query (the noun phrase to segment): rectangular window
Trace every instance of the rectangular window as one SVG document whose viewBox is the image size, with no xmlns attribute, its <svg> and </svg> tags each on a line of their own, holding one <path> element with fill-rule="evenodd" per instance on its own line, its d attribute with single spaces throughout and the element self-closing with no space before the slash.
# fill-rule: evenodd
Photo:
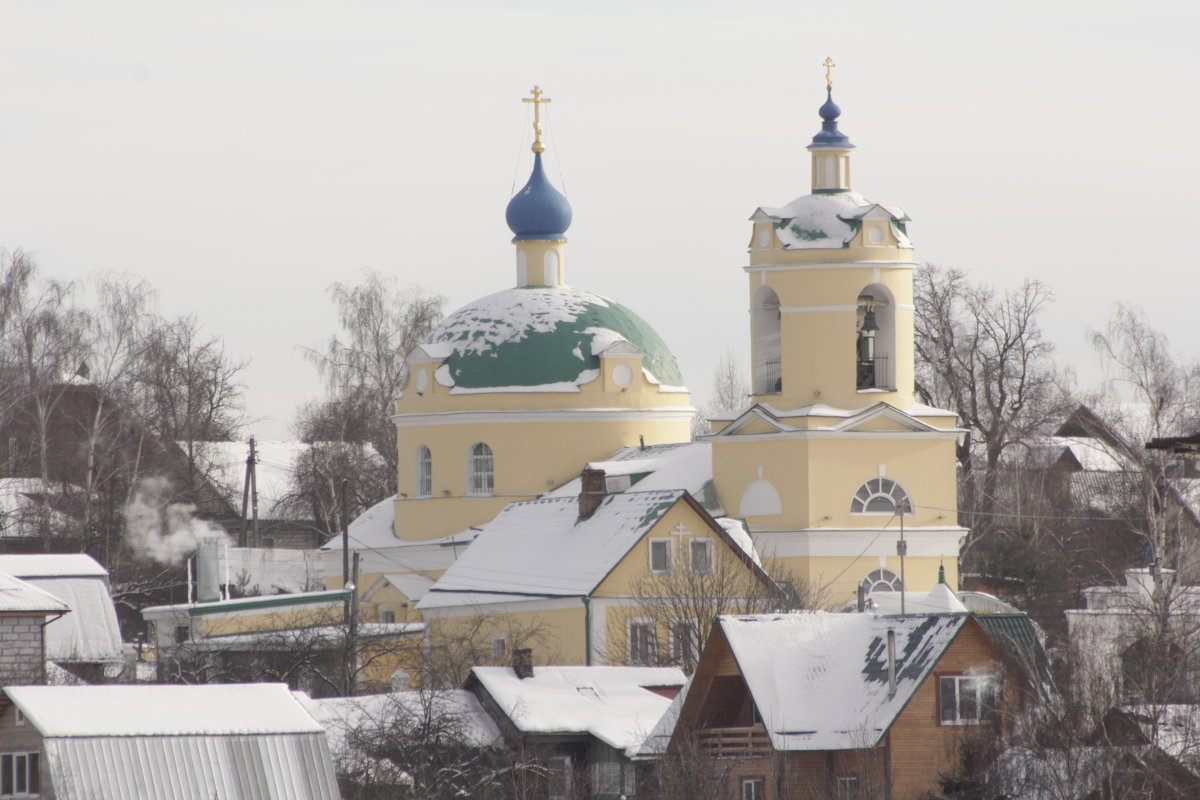
<svg viewBox="0 0 1200 800">
<path fill-rule="evenodd" d="M 592 794 L 614 796 L 622 794 L 621 777 L 621 763 L 617 761 L 600 761 L 592 763 Z"/>
<path fill-rule="evenodd" d="M 672 566 L 672 542 L 668 539 L 651 539 L 649 543 L 650 553 L 650 570 L 652 574 L 667 574 L 671 572 Z"/>
<path fill-rule="evenodd" d="M 393 610 L 386 609 L 380 611 L 380 621 L 383 623 L 395 623 L 396 619 L 395 611 Z"/>
<path fill-rule="evenodd" d="M 646 620 L 630 620 L 628 634 L 628 643 L 629 663 L 636 665 L 657 665 L 658 661 L 657 636 L 655 622 Z"/>
<path fill-rule="evenodd" d="M 712 570 L 712 540 L 707 538 L 693 538 L 690 543 L 690 551 L 691 569 L 694 574 L 710 574 Z"/>
<path fill-rule="evenodd" d="M 694 668 L 698 660 L 696 640 L 692 626 L 688 622 L 676 620 L 670 623 L 671 645 L 671 664 L 689 669 Z"/>
<path fill-rule="evenodd" d="M 741 785 L 741 800 L 765 800 L 764 788 L 765 784 L 764 779 L 759 776 L 754 778 L 743 778 Z"/>
<path fill-rule="evenodd" d="M 939 680 L 939 716 L 941 724 L 948 725 L 978 724 L 987 721 L 995 711 L 997 700 L 996 682 L 991 676 L 942 676 Z"/>
<path fill-rule="evenodd" d="M 572 783 L 571 757 L 560 756 L 547 759 L 547 771 L 548 793 L 550 800 L 567 800 L 571 797 Z"/>
<path fill-rule="evenodd" d="M 836 793 L 836 800 L 859 800 L 859 793 L 858 780 L 857 776 L 837 776 Z"/>
<path fill-rule="evenodd" d="M 498 664 L 504 663 L 507 658 L 507 638 L 503 635 L 497 635 L 492 638 L 492 660 Z"/>
<path fill-rule="evenodd" d="M 31 796 L 40 792 L 40 753 L 9 753 L 0 755 L 0 797 Z"/>
<path fill-rule="evenodd" d="M 177 626 L 175 630 L 175 640 L 178 645 L 186 642 L 190 639 L 190 630 L 189 626 Z"/>
</svg>

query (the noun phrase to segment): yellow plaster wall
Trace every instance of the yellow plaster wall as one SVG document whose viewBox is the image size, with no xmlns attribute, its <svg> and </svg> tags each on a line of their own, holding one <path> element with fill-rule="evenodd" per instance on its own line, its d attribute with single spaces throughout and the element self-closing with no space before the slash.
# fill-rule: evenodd
<svg viewBox="0 0 1200 800">
<path fill-rule="evenodd" d="M 822 599 L 828 607 L 837 607 L 856 599 L 858 585 L 873 571 L 882 567 L 899 575 L 901 571 L 899 556 L 887 556 L 881 566 L 879 557 L 846 557 L 785 558 L 777 560 L 787 570 L 815 587 L 826 587 Z M 904 573 L 905 585 L 914 591 L 927 591 L 937 584 L 939 567 L 944 565 L 946 581 L 951 588 L 958 589 L 959 579 L 957 559 L 942 559 L 935 557 L 910 556 L 905 558 Z M 888 541 L 897 541 L 898 529 L 884 534 Z"/>
<path fill-rule="evenodd" d="M 253 632 L 276 631 L 332 624 L 340 624 L 343 620 L 343 607 L 340 602 L 335 605 L 292 609 L 264 609 L 261 613 L 221 614 L 204 615 L 199 618 L 199 628 L 204 637 Z"/>
<path fill-rule="evenodd" d="M 850 514 L 850 504 L 855 492 L 864 482 L 879 475 L 879 465 L 885 465 L 887 476 L 903 485 L 915 505 L 911 525 L 956 525 L 956 482 L 953 437 L 940 439 L 913 437 L 881 438 L 850 433 L 843 438 L 786 438 L 782 436 L 741 440 L 736 436 L 713 439 L 714 483 L 725 510 L 733 516 L 744 516 L 740 510 L 741 497 L 750 483 L 758 479 L 759 467 L 781 496 L 782 514 L 746 517 L 752 529 L 788 530 L 815 527 L 869 528 L 878 524 L 877 516 Z"/>
<path fill-rule="evenodd" d="M 405 540 L 426 540 L 454 534 L 493 519 L 508 502 L 529 499 L 576 477 L 589 461 L 604 460 L 621 448 L 638 445 L 642 436 L 647 445 L 688 440 L 690 432 L 688 423 L 615 420 L 609 421 L 529 422 L 428 425 L 420 428 L 400 428 L 398 432 L 399 448 L 399 491 L 409 497 L 399 497 L 395 505 L 396 535 Z M 469 447 L 482 440 L 492 449 L 495 475 L 495 494 L 490 497 L 473 497 L 466 494 Z M 422 443 L 431 449 L 433 497 L 415 499 L 416 448 Z"/>
<path fill-rule="evenodd" d="M 469 642 L 477 653 L 490 654 L 491 640 L 494 635 L 507 635 L 509 652 L 520 643 L 520 639 L 531 639 L 524 644 L 533 650 L 533 664 L 585 664 L 586 655 L 585 611 L 581 601 L 578 607 L 541 610 L 520 610 L 450 617 L 434 617 L 427 620 L 431 647 L 439 647 L 451 642 Z"/>
<path fill-rule="evenodd" d="M 782 393 L 758 395 L 755 399 L 782 409 L 798 408 L 820 402 L 843 408 L 859 408 L 881 400 L 902 408 L 913 403 L 914 328 L 912 274 L 911 266 L 842 266 L 748 273 L 750 306 L 762 286 L 769 286 L 779 297 L 781 316 Z M 894 343 L 888 354 L 894 365 L 895 391 L 859 391 L 856 386 L 857 297 L 864 288 L 878 282 L 891 293 L 895 327 Z M 787 311 L 788 308 L 829 307 L 833 310 Z M 877 250 L 881 248 L 848 248 L 852 251 Z"/>
</svg>

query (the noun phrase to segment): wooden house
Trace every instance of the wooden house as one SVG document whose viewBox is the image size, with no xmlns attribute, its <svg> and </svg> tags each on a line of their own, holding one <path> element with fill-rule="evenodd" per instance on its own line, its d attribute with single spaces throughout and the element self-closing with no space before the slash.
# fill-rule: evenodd
<svg viewBox="0 0 1200 800">
<path fill-rule="evenodd" d="M 837 798 L 847 800 L 922 798 L 940 791 L 940 779 L 956 770 L 961 745 L 972 734 L 1000 724 L 1000 711 L 1023 701 L 1023 695 L 1044 679 L 1040 650 L 1032 625 L 1024 614 L 977 615 L 965 613 L 892 615 L 814 613 L 720 617 L 691 681 L 638 754 L 673 759 L 697 756 L 719 765 L 730 795 L 752 800 Z"/>
</svg>

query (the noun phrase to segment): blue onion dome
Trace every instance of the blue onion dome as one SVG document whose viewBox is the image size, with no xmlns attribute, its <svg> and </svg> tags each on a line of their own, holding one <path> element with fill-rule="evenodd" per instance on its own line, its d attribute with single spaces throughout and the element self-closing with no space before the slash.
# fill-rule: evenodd
<svg viewBox="0 0 1200 800">
<path fill-rule="evenodd" d="M 812 146 L 827 147 L 853 148 L 854 146 L 846 135 L 839 130 L 837 121 L 841 113 L 840 107 L 833 101 L 831 90 L 827 90 L 827 101 L 821 106 L 818 112 L 823 121 L 821 130 L 813 137 Z"/>
<path fill-rule="evenodd" d="M 510 201 L 506 210 L 506 222 L 515 235 L 513 240 L 544 239 L 563 239 L 572 219 L 571 207 L 565 196 L 552 185 L 544 172 L 541 153 L 535 153 L 533 171 L 527 183 Z"/>
</svg>

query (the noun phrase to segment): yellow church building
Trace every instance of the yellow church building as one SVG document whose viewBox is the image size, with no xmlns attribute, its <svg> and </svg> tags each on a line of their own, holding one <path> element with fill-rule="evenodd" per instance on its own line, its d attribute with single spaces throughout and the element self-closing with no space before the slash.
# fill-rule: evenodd
<svg viewBox="0 0 1200 800">
<path fill-rule="evenodd" d="M 626 661 L 646 648 L 630 587 L 641 573 L 653 573 L 669 542 L 677 569 L 728 558 L 754 580 L 769 583 L 758 565 L 775 562 L 835 603 L 851 601 L 858 591 L 930 590 L 942 566 L 955 586 L 959 543 L 966 531 L 957 525 L 954 441 L 959 433 L 953 413 L 922 406 L 914 399 L 913 252 L 902 210 L 866 200 L 850 188 L 851 142 L 838 128 L 839 110 L 829 89 L 812 145 L 812 191 L 780 208 L 761 207 L 753 214 L 748 275 L 753 390 L 744 412 L 715 422 L 713 434 L 690 443 L 693 408 L 673 354 L 649 325 L 625 306 L 567 283 L 567 239 L 572 207 L 544 174 L 540 114 L 547 99 L 534 87 L 533 173 L 505 211 L 515 247 L 515 284 L 452 312 L 408 358 L 409 373 L 392 418 L 398 430 L 398 493 L 352 522 L 348 536 L 362 563 L 356 586 L 364 613 L 398 621 L 427 621 L 432 638 L 441 623 L 481 614 L 494 618 L 496 632 L 517 616 L 554 627 L 558 663 Z M 606 502 L 589 515 L 577 509 L 585 468 Z M 342 587 L 341 541 L 325 547 L 327 586 Z M 619 543 L 598 551 L 576 532 L 585 528 Z M 698 531 L 709 549 L 699 563 L 689 559 Z"/>
</svg>

